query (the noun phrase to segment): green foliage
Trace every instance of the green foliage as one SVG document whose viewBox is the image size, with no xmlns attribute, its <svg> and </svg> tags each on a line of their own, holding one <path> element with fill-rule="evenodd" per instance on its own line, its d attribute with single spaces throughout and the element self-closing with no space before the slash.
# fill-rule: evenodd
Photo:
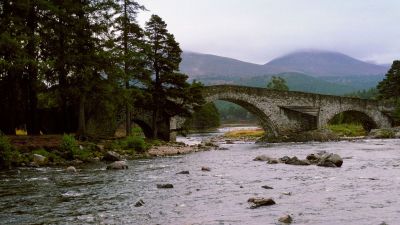
<svg viewBox="0 0 400 225">
<path fill-rule="evenodd" d="M 79 139 L 85 139 L 90 136 L 106 136 L 123 107 L 128 121 L 133 108 L 155 109 L 154 128 L 158 127 L 156 121 L 165 121 L 176 115 L 189 115 L 202 103 L 201 86 L 199 82 L 187 83 L 187 75 L 179 73 L 179 67 L 181 50 L 173 35 L 166 30 L 167 25 L 160 17 L 153 15 L 143 29 L 136 21 L 137 12 L 146 9 L 135 0 L 97 1 L 24 1 L 8 0 L 0 3 L 0 81 L 0 104 L 9 106 L 0 111 L 0 129 L 7 134 L 15 134 L 15 128 L 20 125 L 26 125 L 28 134 L 39 134 L 39 127 L 44 127 L 42 131 L 65 133 L 76 132 Z M 39 124 L 44 116 L 38 114 L 53 112 L 55 124 Z M 71 151 L 75 151 L 75 147 L 63 146 Z"/>
<path fill-rule="evenodd" d="M 400 60 L 395 60 L 392 65 L 390 69 L 383 80 L 378 84 L 377 88 L 379 92 L 379 97 L 382 99 L 400 99 Z"/>
<path fill-rule="evenodd" d="M 347 94 L 346 94 L 343 96 L 350 97 L 355 97 L 363 99 L 376 99 L 378 95 L 378 90 L 375 88 L 371 88 L 367 90 L 361 90 Z"/>
<path fill-rule="evenodd" d="M 365 136 L 366 134 L 366 132 L 361 124 L 331 124 L 327 126 L 327 128 L 336 134 L 340 136 L 352 137 L 359 136 Z"/>
<path fill-rule="evenodd" d="M 282 91 L 288 91 L 289 89 L 284 78 L 275 76 L 272 76 L 271 80 L 269 82 L 266 87 L 268 89 Z"/>
<path fill-rule="evenodd" d="M 191 118 L 187 119 L 184 126 L 188 129 L 203 130 L 214 128 L 216 128 L 220 126 L 220 116 L 218 110 L 214 104 L 215 103 L 208 103 L 204 105 L 200 108 L 200 109 L 194 112 Z"/>
<path fill-rule="evenodd" d="M 397 104 L 394 114 L 394 119 L 398 126 L 400 123 L 400 101 L 398 101 Z"/>
<path fill-rule="evenodd" d="M 79 146 L 78 143 L 73 135 L 64 134 L 62 138 L 60 149 L 61 150 L 65 152 L 71 152 L 71 153 L 75 152 L 79 150 Z"/>
<path fill-rule="evenodd" d="M 128 149 L 132 149 L 136 151 L 137 152 L 144 152 L 146 149 L 146 144 L 143 138 L 142 137 L 134 136 L 128 136 L 123 140 L 122 145 L 123 149 L 128 150 Z"/>
<path fill-rule="evenodd" d="M 0 135 L 0 168 L 4 166 L 6 167 L 10 167 L 13 164 L 19 161 L 20 157 L 20 153 L 16 150 L 13 147 L 6 136 Z"/>
<path fill-rule="evenodd" d="M 83 148 L 81 148 L 76 140 L 73 135 L 69 135 L 65 134 L 62 139 L 60 150 L 61 150 L 68 153 L 69 154 L 71 158 L 78 159 L 83 161 L 87 161 L 92 155 L 92 153 L 90 150 Z"/>
<path fill-rule="evenodd" d="M 143 137 L 144 135 L 143 131 L 142 130 L 139 126 L 134 126 L 133 128 L 132 126 L 131 132 L 131 136 Z"/>
<path fill-rule="evenodd" d="M 181 56 L 182 50 L 172 34 L 168 32 L 166 23 L 157 15 L 152 15 L 150 19 L 146 24 L 145 29 L 145 38 L 148 48 L 146 56 L 151 74 L 153 80 L 147 84 L 147 91 L 151 97 L 151 110 L 153 110 L 152 121 L 153 137 L 158 138 L 158 125 L 157 121 L 164 119 L 164 120 L 177 115 L 186 116 L 190 115 L 194 108 L 204 103 L 202 95 L 200 93 L 202 87 L 201 83 L 195 81 L 191 84 L 187 83 L 188 76 L 179 72 L 179 63 L 182 61 Z"/>
<path fill-rule="evenodd" d="M 257 118 L 252 114 L 248 111 L 242 107 L 236 104 L 230 102 L 217 100 L 215 103 L 216 108 L 217 108 L 220 115 L 220 119 L 222 123 L 236 123 L 240 122 L 247 123 L 257 123 Z"/>
</svg>

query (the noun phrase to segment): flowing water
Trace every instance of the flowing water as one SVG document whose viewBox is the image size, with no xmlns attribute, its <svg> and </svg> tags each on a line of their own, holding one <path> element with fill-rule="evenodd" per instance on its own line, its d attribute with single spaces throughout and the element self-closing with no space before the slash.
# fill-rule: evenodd
<svg viewBox="0 0 400 225">
<path fill-rule="evenodd" d="M 129 170 L 113 171 L 105 171 L 105 164 L 93 164 L 78 168 L 78 174 L 65 173 L 62 168 L 19 168 L 12 171 L 0 171 L 0 224 L 278 224 L 278 218 L 289 213 L 294 218 L 293 224 L 380 224 L 384 221 L 388 224 L 400 224 L 400 140 L 390 140 L 364 140 L 323 143 L 281 144 L 260 145 L 252 143 L 221 144 L 229 150 L 208 151 L 170 157 L 128 161 Z M 265 154 L 273 157 L 294 156 L 305 158 L 307 154 L 320 151 L 336 153 L 345 158 L 342 168 L 328 168 L 313 166 L 299 166 L 280 164 L 271 165 L 253 160 L 258 155 Z M 274 198 L 276 205 L 250 209 L 246 199 L 257 196 Z M 158 189 L 156 184 L 169 183 L 174 185 L 174 189 Z M 145 205 L 135 208 L 135 203 L 142 199 Z M 201 171 L 202 166 L 210 167 L 211 171 L 207 172 Z M 189 170 L 190 174 L 176 175 L 183 170 Z M 270 185 L 274 189 L 262 189 L 263 185 Z M 196 141 L 199 137 L 190 137 L 188 141 Z"/>
</svg>

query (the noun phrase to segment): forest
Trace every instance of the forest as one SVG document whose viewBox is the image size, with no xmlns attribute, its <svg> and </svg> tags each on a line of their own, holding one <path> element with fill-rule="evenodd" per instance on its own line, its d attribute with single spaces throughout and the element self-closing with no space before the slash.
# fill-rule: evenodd
<svg viewBox="0 0 400 225">
<path fill-rule="evenodd" d="M 157 137 L 159 124 L 176 115 L 187 116 L 203 103 L 201 92 L 202 84 L 195 81 L 187 83 L 188 76 L 179 72 L 182 51 L 174 36 L 167 29 L 167 24 L 158 15 L 152 15 L 143 28 L 136 21 L 137 13 L 146 10 L 145 6 L 131 0 L 85 0 L 81 1 L 69 0 L 12 0 L 0 2 L 0 106 L 0 131 L 7 135 L 14 135 L 17 129 L 25 129 L 28 135 L 75 133 L 81 140 L 93 135 L 107 126 L 113 126 L 117 123 L 125 120 L 127 134 L 131 133 L 132 112 L 139 108 L 151 112 L 153 137 Z"/>
</svg>

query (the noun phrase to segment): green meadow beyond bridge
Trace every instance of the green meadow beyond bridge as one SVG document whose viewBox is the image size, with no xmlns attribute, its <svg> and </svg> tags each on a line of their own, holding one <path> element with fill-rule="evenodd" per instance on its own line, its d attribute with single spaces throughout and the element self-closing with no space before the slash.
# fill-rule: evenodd
<svg viewBox="0 0 400 225">
<path fill-rule="evenodd" d="M 392 127 L 392 120 L 390 116 L 395 111 L 395 105 L 389 104 L 384 104 L 379 101 L 347 97 L 336 96 L 290 91 L 279 91 L 260 88 L 241 86 L 226 85 L 204 86 L 203 95 L 207 103 L 217 100 L 222 100 L 234 103 L 244 108 L 256 116 L 267 135 L 275 137 L 292 133 L 322 128 L 328 124 L 330 120 L 340 113 L 350 113 L 362 123 L 365 129 L 369 130 L 375 128 L 387 128 Z M 169 128 L 163 130 L 163 136 L 165 140 L 167 136 L 171 140 L 175 139 L 175 131 L 179 129 L 183 123 L 184 119 L 178 118 L 172 118 L 169 124 Z M 151 124 L 148 116 L 147 119 L 143 118 L 141 123 Z M 142 119 L 137 117 L 136 122 Z M 140 115 L 145 115 L 145 113 L 140 113 Z"/>
<path fill-rule="evenodd" d="M 205 86 L 203 94 L 207 102 L 212 102 L 216 100 L 225 100 L 239 105 L 246 109 L 253 114 L 259 119 L 261 125 L 268 134 L 266 135 L 277 136 L 293 132 L 305 131 L 322 128 L 336 115 L 343 112 L 348 112 L 357 116 L 360 120 L 366 129 L 392 127 L 392 121 L 389 115 L 394 111 L 395 106 L 390 104 L 383 104 L 379 101 L 337 96 L 326 95 L 289 91 L 279 91 L 260 88 L 227 85 Z"/>
</svg>

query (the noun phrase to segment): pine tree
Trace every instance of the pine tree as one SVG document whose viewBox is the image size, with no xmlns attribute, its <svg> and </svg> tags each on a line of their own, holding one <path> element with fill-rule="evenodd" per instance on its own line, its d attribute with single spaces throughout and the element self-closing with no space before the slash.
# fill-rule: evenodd
<svg viewBox="0 0 400 225">
<path fill-rule="evenodd" d="M 125 91 L 124 102 L 125 100 L 125 113 L 126 135 L 130 135 L 131 131 L 131 113 L 134 101 L 132 85 L 136 82 L 140 82 L 149 78 L 145 76 L 146 72 L 145 69 L 144 50 L 145 48 L 143 39 L 144 35 L 143 31 L 137 23 L 136 19 L 137 11 L 146 9 L 143 6 L 132 0 L 119 0 L 116 9 L 117 15 L 114 29 L 115 37 L 114 42 L 115 46 L 114 50 L 120 62 L 118 65 L 121 65 L 122 69 L 120 72 L 124 85 Z"/>
<path fill-rule="evenodd" d="M 390 69 L 383 80 L 379 83 L 377 87 L 379 92 L 379 97 L 382 99 L 388 99 L 399 100 L 400 98 L 400 62 L 399 60 L 395 60 L 392 65 Z"/>
<path fill-rule="evenodd" d="M 148 90 L 151 94 L 152 98 L 152 111 L 153 109 L 152 121 L 153 137 L 158 138 L 158 123 L 161 121 L 169 121 L 169 118 L 178 115 L 187 115 L 192 113 L 193 109 L 201 105 L 204 101 L 201 95 L 201 84 L 195 81 L 191 86 L 187 81 L 187 75 L 178 72 L 181 59 L 181 50 L 173 35 L 168 32 L 166 23 L 157 15 L 152 15 L 145 28 L 146 41 L 149 49 L 147 53 L 147 58 L 152 75 L 153 81 L 148 85 Z"/>
</svg>

